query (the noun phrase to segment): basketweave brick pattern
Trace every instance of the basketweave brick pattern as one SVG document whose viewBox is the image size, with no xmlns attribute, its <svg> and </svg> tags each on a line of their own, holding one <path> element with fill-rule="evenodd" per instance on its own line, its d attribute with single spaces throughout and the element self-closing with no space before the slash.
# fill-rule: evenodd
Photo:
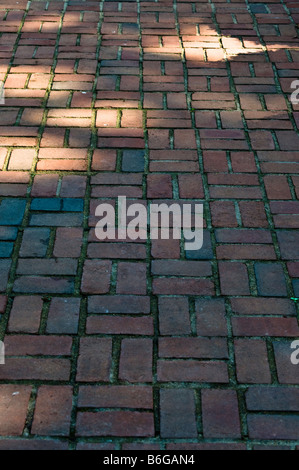
<svg viewBox="0 0 299 470">
<path fill-rule="evenodd" d="M 251 0 L 222 1 L 172 0 L 145 1 L 75 0 L 0 0 L 0 79 L 5 85 L 5 103 L 0 106 L 0 339 L 5 342 L 6 363 L 0 367 L 0 449 L 122 450 L 293 450 L 299 448 L 299 366 L 290 363 L 292 341 L 299 338 L 298 316 L 299 274 L 299 106 L 290 101 L 292 81 L 299 80 L 299 5 L 291 0 L 271 0 L 262 4 Z M 152 202 L 204 203 L 204 242 L 202 250 L 184 251 L 183 240 L 97 240 L 95 209 L 102 201 L 115 205 L 119 194 L 146 207 Z"/>
</svg>

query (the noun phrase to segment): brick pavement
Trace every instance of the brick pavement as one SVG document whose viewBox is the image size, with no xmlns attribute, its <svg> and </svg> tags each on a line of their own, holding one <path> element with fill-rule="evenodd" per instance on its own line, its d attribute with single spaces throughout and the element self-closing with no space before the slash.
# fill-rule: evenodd
<svg viewBox="0 0 299 470">
<path fill-rule="evenodd" d="M 299 78 L 298 1 L 276 0 L 264 3 L 249 0 L 223 1 L 170 0 L 156 1 L 50 1 L 0 0 L 0 80 L 5 81 L 5 104 L 0 107 L 0 313 L 0 338 L 5 342 L 6 364 L 0 366 L 0 449 L 173 449 L 299 449 L 299 366 L 290 362 L 292 340 L 298 339 L 299 249 L 299 105 L 290 103 L 291 83 Z M 180 240 L 120 240 L 100 242 L 95 236 L 95 208 L 102 201 L 114 202 L 118 194 L 140 202 L 196 201 L 205 204 L 205 242 L 202 250 L 185 252 Z"/>
</svg>

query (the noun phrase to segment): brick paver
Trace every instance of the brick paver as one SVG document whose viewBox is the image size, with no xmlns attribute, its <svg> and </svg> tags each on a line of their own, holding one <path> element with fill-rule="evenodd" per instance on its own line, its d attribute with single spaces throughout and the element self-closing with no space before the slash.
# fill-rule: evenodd
<svg viewBox="0 0 299 470">
<path fill-rule="evenodd" d="M 291 343 L 299 337 L 299 105 L 291 102 L 292 82 L 299 79 L 299 6 L 296 0 L 273 0 L 263 3 L 252 0 L 131 0 L 123 1 L 67 0 L 0 0 L 0 79 L 5 83 L 5 104 L 0 105 L 0 338 L 5 343 L 6 363 L 0 366 L 0 449 L 103 449 L 110 450 L 299 449 L 299 365 L 291 363 Z M 182 240 L 97 240 L 95 233 L 97 205 L 102 202 L 114 203 L 118 195 L 140 203 L 204 203 L 204 244 L 202 250 L 184 251 Z"/>
</svg>

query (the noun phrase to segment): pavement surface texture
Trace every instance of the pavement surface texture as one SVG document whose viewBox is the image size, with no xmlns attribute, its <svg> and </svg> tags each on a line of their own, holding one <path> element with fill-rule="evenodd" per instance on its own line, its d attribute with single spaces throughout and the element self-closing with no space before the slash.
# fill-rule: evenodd
<svg viewBox="0 0 299 470">
<path fill-rule="evenodd" d="M 0 80 L 5 84 L 0 114 L 0 336 L 5 348 L 5 364 L 0 364 L 0 449 L 213 450 L 299 449 L 299 366 L 294 341 L 298 341 L 299 261 L 299 90 L 299 1 L 279 0 L 264 3 L 248 0 L 72 1 L 0 1 Z M 147 207 L 152 203 L 204 204 L 204 243 L 201 250 L 185 250 L 184 239 L 120 239 L 101 241 L 95 236 L 96 208 L 101 203 L 115 204 L 119 195 Z"/>
</svg>

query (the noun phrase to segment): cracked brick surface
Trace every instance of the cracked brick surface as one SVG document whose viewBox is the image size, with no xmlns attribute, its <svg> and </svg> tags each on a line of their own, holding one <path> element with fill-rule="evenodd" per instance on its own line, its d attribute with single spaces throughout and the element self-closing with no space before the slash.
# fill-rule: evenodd
<svg viewBox="0 0 299 470">
<path fill-rule="evenodd" d="M 299 366 L 291 363 L 291 343 L 299 337 L 299 104 L 291 104 L 292 82 L 299 79 L 299 5 L 295 0 L 273 0 L 262 4 L 252 0 L 160 0 L 154 1 L 0 0 L 0 79 L 5 84 L 5 102 L 0 109 L 0 339 L 5 343 L 6 363 L 0 366 L 0 449 L 213 450 L 299 449 Z M 105 201 L 115 206 L 118 195 L 148 207 L 153 203 L 204 204 L 204 243 L 201 250 L 185 251 L 183 240 L 97 240 L 95 208 Z"/>
</svg>

